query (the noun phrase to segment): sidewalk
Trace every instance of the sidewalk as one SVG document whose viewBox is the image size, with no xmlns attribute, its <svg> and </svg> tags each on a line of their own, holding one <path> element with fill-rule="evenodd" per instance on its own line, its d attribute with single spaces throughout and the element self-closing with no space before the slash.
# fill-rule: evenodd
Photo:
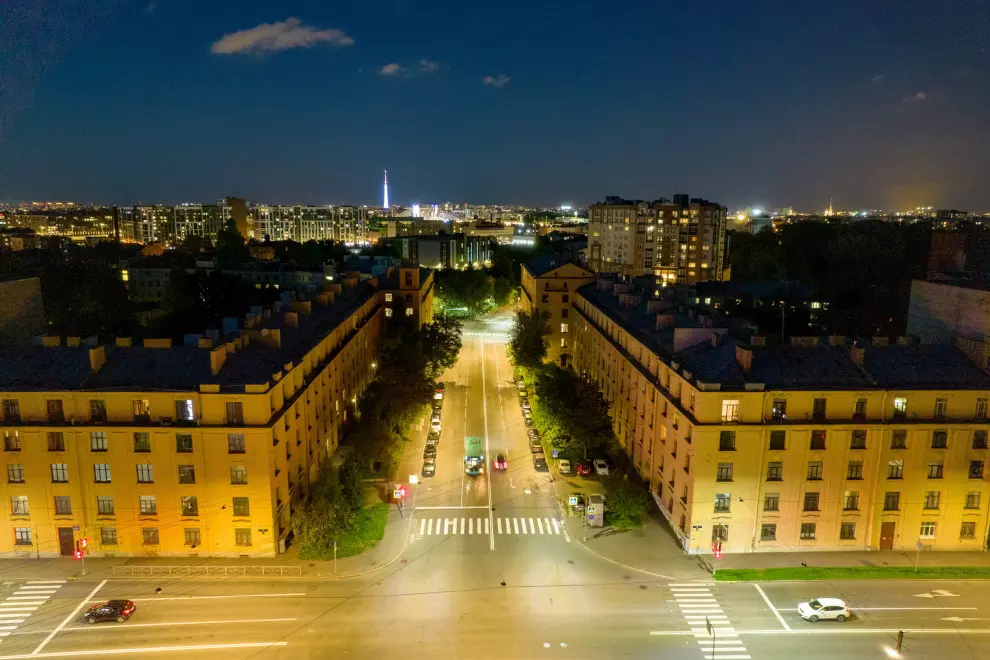
<svg viewBox="0 0 990 660">
<path fill-rule="evenodd" d="M 961 551 L 922 551 L 919 557 L 915 551 L 887 551 L 807 552 L 726 554 L 718 562 L 718 569 L 800 568 L 807 567 L 913 567 L 917 557 L 919 567 L 966 567 L 977 566 L 990 567 L 990 553 Z M 712 559 L 711 555 L 704 557 L 704 561 L 710 569 Z"/>
</svg>

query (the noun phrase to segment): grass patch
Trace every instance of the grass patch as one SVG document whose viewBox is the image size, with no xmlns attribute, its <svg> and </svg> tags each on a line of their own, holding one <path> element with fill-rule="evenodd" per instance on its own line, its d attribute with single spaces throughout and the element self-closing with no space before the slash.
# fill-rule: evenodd
<svg viewBox="0 0 990 660">
<path fill-rule="evenodd" d="M 714 578 L 718 581 L 752 581 L 756 582 L 777 581 L 853 580 L 870 579 L 990 579 L 990 566 L 962 567 L 919 567 L 916 573 L 914 567 L 906 566 L 884 567 L 851 566 L 847 567 L 795 567 L 752 569 L 718 569 Z"/>
<path fill-rule="evenodd" d="M 389 513 L 389 504 L 379 502 L 356 512 L 354 524 L 338 542 L 337 551 L 337 558 L 343 558 L 357 555 L 374 547 L 383 538 Z"/>
</svg>

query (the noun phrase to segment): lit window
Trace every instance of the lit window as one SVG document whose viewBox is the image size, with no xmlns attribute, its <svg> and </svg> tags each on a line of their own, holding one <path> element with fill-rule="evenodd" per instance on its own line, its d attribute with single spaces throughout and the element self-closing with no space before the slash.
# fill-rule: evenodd
<svg viewBox="0 0 990 660">
<path fill-rule="evenodd" d="M 405 310 L 405 314 L 408 318 L 409 317 L 413 316 L 414 311 L 412 307 L 407 307 Z"/>
<path fill-rule="evenodd" d="M 568 331 L 568 324 L 566 323 L 561 323 L 560 326 L 560 332 L 563 333 L 567 333 Z"/>
<path fill-rule="evenodd" d="M 393 300 L 393 294 L 391 293 L 385 293 L 385 302 L 392 302 Z"/>
<path fill-rule="evenodd" d="M 722 400 L 722 422 L 733 422 L 738 421 L 739 405 L 739 400 Z"/>
<path fill-rule="evenodd" d="M 386 308 L 385 311 L 385 316 L 390 319 L 393 315 L 393 310 L 390 308 Z"/>
</svg>

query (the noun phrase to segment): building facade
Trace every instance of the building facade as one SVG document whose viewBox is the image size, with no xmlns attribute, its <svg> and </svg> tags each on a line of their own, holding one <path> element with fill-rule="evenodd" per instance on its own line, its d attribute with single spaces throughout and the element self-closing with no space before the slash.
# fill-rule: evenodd
<svg viewBox="0 0 990 660">
<path fill-rule="evenodd" d="M 303 243 L 310 240 L 330 240 L 346 243 L 363 244 L 368 242 L 368 217 L 367 208 L 352 206 L 280 206 L 259 205 L 248 208 L 248 236 L 260 240 L 291 240 Z"/>
<path fill-rule="evenodd" d="M 528 313 L 535 309 L 545 313 L 549 329 L 548 338 L 548 348 L 546 360 L 567 367 L 571 359 L 572 343 L 571 336 L 571 313 L 572 297 L 580 287 L 594 281 L 595 277 L 594 273 L 576 264 L 557 260 L 552 257 L 541 257 L 522 265 L 520 307 Z"/>
<path fill-rule="evenodd" d="M 113 345 L 85 345 L 77 338 L 45 337 L 44 346 L 25 351 L 9 351 L 0 356 L 0 393 L 7 478 L 0 487 L 5 505 L 0 511 L 0 557 L 46 557 L 71 554 L 78 539 L 87 538 L 94 556 L 275 556 L 290 539 L 292 511 L 302 503 L 322 464 L 337 446 L 341 428 L 376 371 L 385 324 L 384 310 L 376 287 L 345 279 L 309 300 L 280 304 L 244 319 L 241 329 L 224 336 L 187 337 L 185 346 L 172 345 L 171 340 L 146 339 L 140 347 L 129 338 L 118 338 Z"/>
<path fill-rule="evenodd" d="M 431 269 L 413 266 L 390 266 L 384 276 L 377 279 L 379 290 L 379 300 L 384 310 L 387 327 L 392 327 L 403 324 L 418 330 L 424 324 L 433 322 L 434 274 Z"/>
<path fill-rule="evenodd" d="M 385 244 L 393 245 L 398 253 L 399 258 L 429 268 L 454 268 L 481 267 L 489 263 L 493 256 L 491 239 L 483 236 L 468 236 L 460 233 L 451 235 L 425 236 L 411 236 L 381 240 Z"/>
<path fill-rule="evenodd" d="M 587 264 L 597 272 L 612 272 L 625 276 L 653 276 L 658 287 L 676 283 L 692 284 L 701 281 L 722 280 L 726 224 L 726 208 L 699 198 L 690 198 L 686 195 L 675 195 L 673 201 L 661 199 L 653 202 L 633 201 L 607 196 L 604 202 L 589 207 Z"/>
<path fill-rule="evenodd" d="M 986 547 L 990 492 L 987 483 L 990 377 L 956 347 L 919 345 L 876 338 L 868 346 L 854 344 L 841 337 L 798 337 L 776 347 L 755 336 L 749 344 L 737 341 L 714 319 L 652 300 L 623 283 L 602 280 L 575 293 L 572 317 L 575 370 L 598 384 L 610 403 L 615 435 L 688 553 L 710 553 L 712 540 L 720 540 L 724 552 L 763 552 L 878 549 L 914 551 L 917 545 L 933 550 L 982 550 Z"/>
</svg>

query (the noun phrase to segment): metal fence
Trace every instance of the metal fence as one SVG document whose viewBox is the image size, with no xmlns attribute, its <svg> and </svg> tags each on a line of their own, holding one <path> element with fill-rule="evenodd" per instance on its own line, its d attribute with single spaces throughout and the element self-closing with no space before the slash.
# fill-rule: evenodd
<svg viewBox="0 0 990 660">
<path fill-rule="evenodd" d="M 149 577 L 298 577 L 302 575 L 302 566 L 281 565 L 265 566 L 266 565 L 244 566 L 204 565 L 114 565 L 112 571 L 114 577 L 133 577 L 138 578 Z"/>
</svg>

